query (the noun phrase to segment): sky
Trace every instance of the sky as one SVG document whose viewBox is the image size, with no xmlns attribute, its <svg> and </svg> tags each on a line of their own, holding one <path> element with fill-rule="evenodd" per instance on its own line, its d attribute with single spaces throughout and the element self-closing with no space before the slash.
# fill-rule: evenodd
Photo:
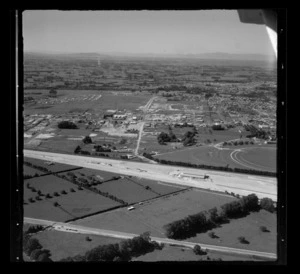
<svg viewBox="0 0 300 274">
<path fill-rule="evenodd" d="M 273 55 L 273 50 L 265 26 L 261 25 L 241 23 L 236 10 L 223 10 L 163 11 L 70 11 L 48 10 L 29 10 L 23 12 L 23 35 L 25 52 L 43 51 L 52 52 L 89 52 L 108 53 L 119 52 L 128 53 L 183 54 L 211 53 L 218 52 L 242 54 L 258 54 Z"/>
</svg>

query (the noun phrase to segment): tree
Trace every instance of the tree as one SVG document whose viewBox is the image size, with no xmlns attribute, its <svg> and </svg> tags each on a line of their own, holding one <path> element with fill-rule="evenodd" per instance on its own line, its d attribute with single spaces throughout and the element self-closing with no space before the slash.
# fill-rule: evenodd
<svg viewBox="0 0 300 274">
<path fill-rule="evenodd" d="M 42 247 L 38 240 L 35 238 L 30 238 L 26 243 L 24 247 L 24 252 L 29 256 L 30 256 L 32 251 L 36 249 L 41 249 Z"/>
<path fill-rule="evenodd" d="M 56 208 L 57 206 L 58 208 L 59 204 L 58 202 L 54 202 L 53 204 Z"/>
<path fill-rule="evenodd" d="M 37 260 L 37 261 L 44 262 L 52 262 L 52 261 L 47 254 L 48 253 L 43 253 L 41 254 L 40 254 Z"/>
<path fill-rule="evenodd" d="M 63 129 L 77 129 L 78 127 L 73 122 L 69 121 L 62 121 L 58 123 L 58 128 Z"/>
<path fill-rule="evenodd" d="M 49 95 L 54 97 L 57 96 L 57 90 L 53 89 L 50 89 L 49 94 Z"/>
<path fill-rule="evenodd" d="M 213 223 L 217 223 L 219 220 L 218 211 L 216 207 L 213 208 L 208 211 L 209 215 L 210 222 L 211 220 Z"/>
<path fill-rule="evenodd" d="M 269 230 L 264 226 L 260 226 L 260 230 L 263 232 L 269 232 Z"/>
<path fill-rule="evenodd" d="M 161 132 L 157 137 L 158 143 L 161 144 L 166 144 L 164 143 L 169 142 L 171 141 L 170 137 L 167 133 L 163 132 Z"/>
<path fill-rule="evenodd" d="M 258 202 L 258 198 L 255 194 L 251 194 L 247 196 L 241 198 L 239 202 L 240 202 L 242 206 L 244 211 L 256 211 L 259 207 Z"/>
<path fill-rule="evenodd" d="M 246 237 L 241 236 L 239 237 L 238 238 L 239 242 L 244 244 L 248 244 L 249 242 L 244 238 Z"/>
<path fill-rule="evenodd" d="M 203 252 L 201 248 L 199 245 L 195 245 L 193 249 L 193 252 L 197 255 L 202 255 L 203 253 Z"/>
<path fill-rule="evenodd" d="M 92 140 L 90 136 L 85 136 L 83 140 L 82 140 L 84 144 L 88 144 L 92 143 Z"/>
<path fill-rule="evenodd" d="M 262 199 L 261 199 L 260 203 L 260 207 L 263 209 L 272 213 L 275 211 L 275 207 L 273 202 L 272 199 L 266 197 Z"/>
<path fill-rule="evenodd" d="M 230 218 L 239 217 L 244 214 L 244 211 L 242 206 L 240 202 L 238 201 L 232 201 L 234 202 L 227 203 L 221 206 L 223 212 L 226 217 Z"/>
<path fill-rule="evenodd" d="M 37 260 L 39 256 L 43 253 L 42 249 L 36 249 L 32 251 L 30 255 L 30 259 L 33 260 Z"/>
<path fill-rule="evenodd" d="M 79 145 L 75 148 L 74 153 L 77 154 L 81 151 L 81 147 Z"/>
<path fill-rule="evenodd" d="M 211 238 L 217 238 L 216 234 L 214 234 L 216 233 L 212 231 L 208 233 L 208 236 Z"/>
<path fill-rule="evenodd" d="M 123 145 L 127 143 L 127 139 L 123 138 L 122 138 L 119 143 L 119 144 Z"/>
</svg>

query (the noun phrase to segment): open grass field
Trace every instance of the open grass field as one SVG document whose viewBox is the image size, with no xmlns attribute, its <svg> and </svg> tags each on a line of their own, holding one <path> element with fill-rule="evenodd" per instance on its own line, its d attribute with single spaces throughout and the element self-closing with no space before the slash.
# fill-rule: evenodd
<svg viewBox="0 0 300 274">
<path fill-rule="evenodd" d="M 76 147 L 82 143 L 81 140 L 71 140 L 65 137 L 59 137 L 61 136 L 57 137 L 54 137 L 47 140 L 43 140 L 39 145 L 40 146 L 33 148 L 36 150 L 46 151 L 51 152 L 65 153 L 69 153 L 73 154 Z"/>
<path fill-rule="evenodd" d="M 77 188 L 73 184 L 65 180 L 59 178 L 53 175 L 45 175 L 47 176 L 33 178 L 25 180 L 24 185 L 24 199 L 26 202 L 29 198 L 37 196 L 37 192 L 33 192 L 29 189 L 27 188 L 27 184 L 30 184 L 30 186 L 36 188 L 36 190 L 40 190 L 45 196 L 48 192 L 51 196 L 54 192 L 60 192 L 64 190 L 69 193 L 70 188 Z M 43 197 L 40 198 L 44 199 Z M 26 182 L 26 187 L 25 185 Z M 37 203 L 39 202 L 38 200 Z"/>
<path fill-rule="evenodd" d="M 24 216 L 49 220 L 60 221 L 64 221 L 83 216 L 96 212 L 119 206 L 120 204 L 110 199 L 86 190 L 78 190 L 77 186 L 65 180 L 56 177 L 52 175 L 49 175 L 38 178 L 34 178 L 26 180 L 26 184 L 28 183 L 33 187 L 42 192 L 43 196 L 40 197 L 41 201 L 35 199 L 38 195 L 37 192 L 33 192 L 24 185 L 24 202 L 27 202 L 24 206 Z M 36 202 L 30 203 L 27 199 L 34 198 Z M 58 202 L 60 206 L 55 208 L 54 202 Z M 50 194 L 51 198 L 46 198 L 45 194 Z M 59 196 L 55 196 L 53 192 L 58 192 Z M 72 187 L 76 191 L 74 192 L 69 191 Z M 66 194 L 60 193 L 65 189 Z"/>
<path fill-rule="evenodd" d="M 50 200 L 48 201 L 44 200 L 46 201 L 40 201 L 33 203 L 28 204 L 23 206 L 24 214 L 25 217 L 29 217 L 39 219 L 51 220 L 54 221 L 63 222 L 67 220 L 72 219 L 72 217 L 73 216 L 57 207 L 53 206 L 54 201 Z"/>
<path fill-rule="evenodd" d="M 72 233 L 53 230 L 45 230 L 34 235 L 34 238 L 37 238 L 41 244 L 45 249 L 49 249 L 51 253 L 51 258 L 54 262 L 70 256 L 74 256 L 79 254 L 82 255 L 87 251 L 97 246 L 102 245 L 117 243 L 121 241 L 120 239 L 113 238 L 94 235 L 88 235 L 76 233 Z M 87 241 L 86 239 L 87 235 L 92 241 Z"/>
<path fill-rule="evenodd" d="M 255 169 L 267 171 L 276 171 L 276 147 L 272 146 L 265 146 L 257 147 L 257 145 L 252 146 L 242 146 L 232 147 L 227 150 L 221 150 L 211 146 L 193 147 L 187 148 L 184 150 L 171 152 L 156 156 L 156 158 L 160 159 L 183 162 L 188 162 L 194 164 L 201 164 L 215 166 L 228 166 L 232 168 Z M 237 154 L 231 154 L 235 149 L 242 149 L 242 151 Z"/>
<path fill-rule="evenodd" d="M 240 152 L 236 154 L 235 155 L 236 160 L 246 167 L 252 167 L 253 169 L 257 169 L 271 171 L 275 171 L 276 169 L 276 159 L 277 155 L 276 154 L 277 152 L 275 148 L 271 146 L 272 147 L 261 147 L 245 148 Z"/>
<path fill-rule="evenodd" d="M 136 205 L 135 210 L 129 211 L 125 208 L 93 216 L 80 220 L 74 222 L 74 224 L 90 226 L 91 227 L 107 229 L 139 234 L 149 230 L 152 236 L 165 237 L 163 226 L 168 223 L 199 212 L 203 210 L 207 210 L 231 201 L 237 198 L 232 198 L 234 197 L 204 191 L 194 190 L 189 190 L 175 194 L 173 194 L 147 202 L 142 205 Z"/>
<path fill-rule="evenodd" d="M 276 253 L 277 245 L 277 218 L 275 213 L 270 213 L 264 210 L 260 210 L 259 212 L 254 212 L 243 218 L 237 219 L 233 219 L 227 224 L 225 224 L 218 228 L 212 230 L 219 238 L 212 239 L 208 236 L 208 232 L 199 234 L 195 237 L 189 238 L 189 241 L 215 245 L 219 245 L 231 247 L 235 248 L 255 250 L 265 252 L 269 252 Z M 244 236 L 249 243 L 250 244 L 241 244 L 238 240 L 238 236 Z M 260 226 L 265 226 L 270 232 L 264 232 L 260 231 Z"/>
<path fill-rule="evenodd" d="M 143 187 L 130 181 L 126 179 L 118 179 L 120 180 L 110 181 L 100 185 L 97 185 L 96 188 L 104 192 L 107 192 L 128 203 L 134 203 L 150 199 L 158 196 L 157 195 L 151 191 L 147 190 Z"/>
<path fill-rule="evenodd" d="M 51 165 L 46 164 L 47 161 L 46 160 L 44 161 L 38 159 L 30 158 L 26 158 L 25 156 L 24 160 L 25 162 L 29 162 L 35 165 L 47 168 L 51 172 L 60 172 L 65 170 L 69 170 L 74 168 L 78 168 L 78 166 L 75 166 L 58 163 L 54 163 Z"/>
</svg>

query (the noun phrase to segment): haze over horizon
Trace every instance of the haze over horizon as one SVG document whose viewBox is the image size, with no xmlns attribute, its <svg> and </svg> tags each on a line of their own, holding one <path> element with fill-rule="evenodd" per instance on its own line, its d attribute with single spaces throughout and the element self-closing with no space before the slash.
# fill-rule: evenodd
<svg viewBox="0 0 300 274">
<path fill-rule="evenodd" d="M 24 11 L 23 17 L 24 52 L 98 53 L 107 54 L 114 54 L 118 53 L 129 54 L 178 55 L 224 53 L 229 54 L 255 54 L 269 56 L 274 55 L 265 26 L 241 23 L 236 10 L 210 10 L 188 11 L 74 11 L 37 10 L 33 11 Z"/>
</svg>

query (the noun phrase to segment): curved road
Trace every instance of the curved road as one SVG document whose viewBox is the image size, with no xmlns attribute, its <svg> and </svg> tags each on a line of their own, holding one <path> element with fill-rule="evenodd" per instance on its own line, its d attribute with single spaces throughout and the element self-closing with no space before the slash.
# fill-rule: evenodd
<svg viewBox="0 0 300 274">
<path fill-rule="evenodd" d="M 37 224 L 54 228 L 55 230 L 67 232 L 98 235 L 123 239 L 130 239 L 140 235 L 134 234 L 115 231 L 99 229 L 81 226 L 75 225 L 68 223 L 55 222 L 51 221 L 38 219 L 28 218 L 24 217 L 24 223 Z M 171 244 L 189 247 L 192 248 L 196 245 L 200 245 L 202 249 L 208 250 L 225 253 L 242 255 L 245 256 L 256 256 L 264 258 L 273 259 L 277 258 L 276 254 L 250 250 L 233 248 L 221 246 L 209 245 L 200 243 L 196 243 L 184 241 L 179 241 L 166 238 L 151 237 L 151 240 L 158 242 L 158 243 Z"/>
</svg>

